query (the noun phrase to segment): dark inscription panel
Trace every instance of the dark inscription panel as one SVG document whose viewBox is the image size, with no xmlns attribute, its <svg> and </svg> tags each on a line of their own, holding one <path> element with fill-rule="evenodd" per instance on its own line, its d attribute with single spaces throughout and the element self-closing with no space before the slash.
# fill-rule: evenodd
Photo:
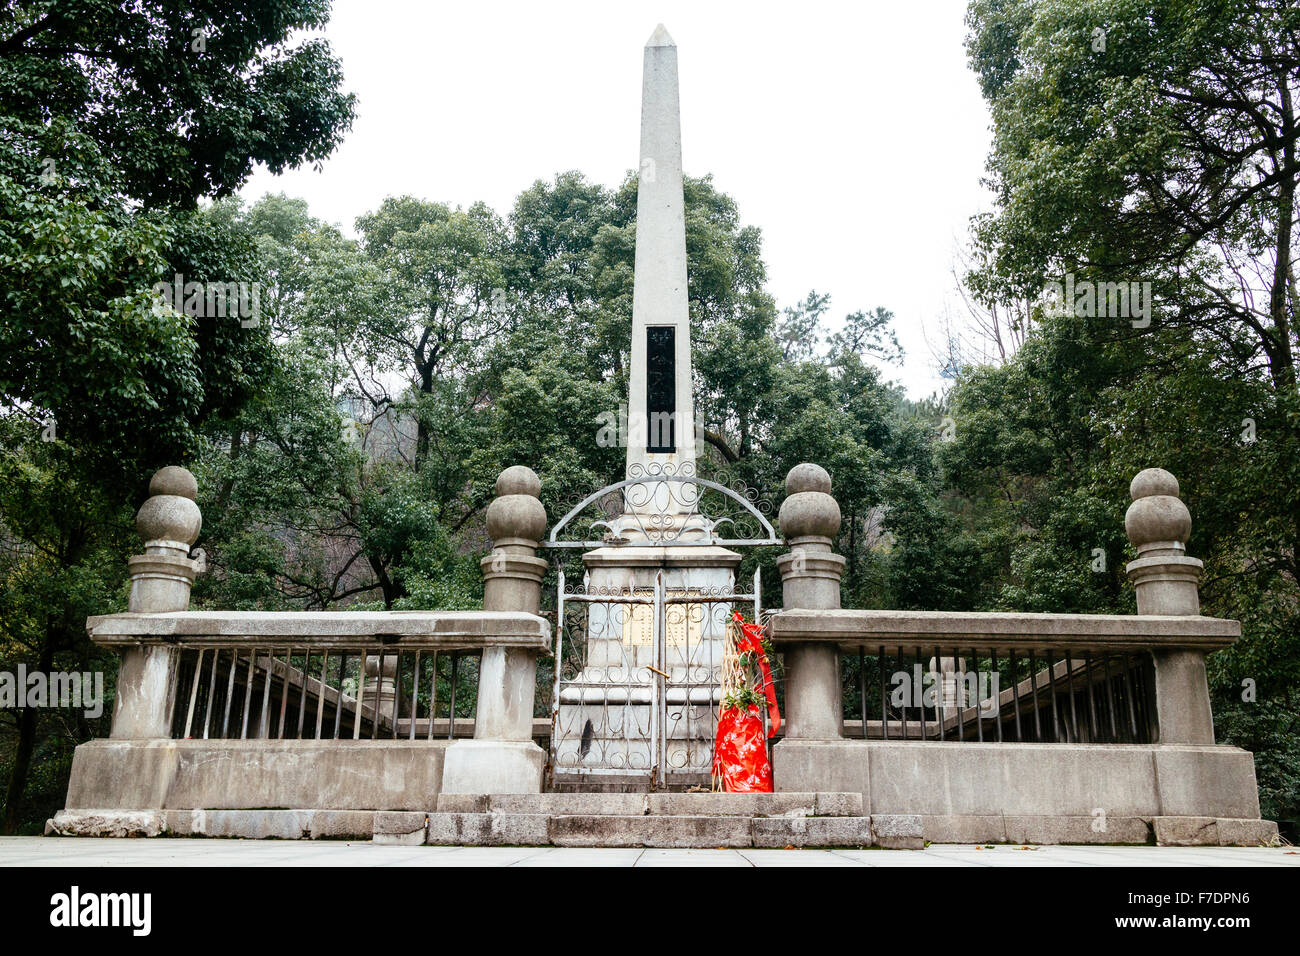
<svg viewBox="0 0 1300 956">
<path fill-rule="evenodd" d="M 676 383 L 675 368 L 675 327 L 648 327 L 647 332 L 647 451 L 654 453 L 672 453 L 676 451 L 675 440 Z"/>
</svg>

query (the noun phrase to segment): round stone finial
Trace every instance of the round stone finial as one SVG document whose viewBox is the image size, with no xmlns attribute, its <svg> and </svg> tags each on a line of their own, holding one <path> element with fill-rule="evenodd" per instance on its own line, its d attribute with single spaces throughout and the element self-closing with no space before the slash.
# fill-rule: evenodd
<svg viewBox="0 0 1300 956">
<path fill-rule="evenodd" d="M 1174 475 L 1160 468 L 1147 468 L 1138 473 L 1132 480 L 1130 487 L 1131 500 L 1136 501 L 1141 498 L 1156 496 L 1164 496 L 1179 497 L 1179 485 Z"/>
<path fill-rule="evenodd" d="M 499 497 L 510 495 L 524 495 L 536 498 L 540 496 L 541 484 L 539 477 L 532 469 L 522 465 L 516 465 L 504 469 L 498 476 L 495 486 L 495 494 Z"/>
<path fill-rule="evenodd" d="M 827 471 L 819 465 L 801 462 L 789 471 L 786 482 L 787 495 L 779 511 L 778 520 L 782 534 L 788 540 L 811 538 L 834 539 L 838 534 L 843 519 L 837 502 L 830 494 L 831 480 Z"/>
<path fill-rule="evenodd" d="M 149 486 L 149 492 L 151 496 L 162 495 L 171 495 L 196 500 L 198 491 L 196 479 L 190 471 L 180 466 L 166 466 L 157 471 L 152 477 Z"/>
<path fill-rule="evenodd" d="M 1164 551 L 1181 552 L 1191 533 L 1191 514 L 1178 495 L 1178 482 L 1169 472 L 1156 468 L 1142 470 L 1131 482 L 1130 491 L 1133 501 L 1125 514 L 1125 527 L 1127 535 L 1139 554 Z"/>
<path fill-rule="evenodd" d="M 545 509 L 539 499 L 541 483 L 535 472 L 526 466 L 518 465 L 503 469 L 495 484 L 496 497 L 489 505 L 486 516 L 488 534 L 494 542 L 513 540 L 538 542 L 545 533 L 547 519 Z"/>
<path fill-rule="evenodd" d="M 158 541 L 180 543 L 188 549 L 198 538 L 202 525 L 201 511 L 195 501 L 197 486 L 193 477 L 185 468 L 167 467 L 156 473 L 150 484 L 151 495 L 139 509 L 136 519 L 136 531 L 145 542 Z"/>
<path fill-rule="evenodd" d="M 786 479 L 786 488 L 787 496 L 806 492 L 815 492 L 830 494 L 832 485 L 829 473 L 822 467 L 816 464 L 804 462 L 794 466 L 789 472 Z"/>
</svg>

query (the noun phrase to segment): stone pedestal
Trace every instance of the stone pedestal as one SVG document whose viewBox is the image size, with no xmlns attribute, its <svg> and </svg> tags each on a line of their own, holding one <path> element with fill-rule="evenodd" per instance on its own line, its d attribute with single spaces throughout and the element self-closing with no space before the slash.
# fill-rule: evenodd
<svg viewBox="0 0 1300 956">
<path fill-rule="evenodd" d="M 1177 478 L 1163 469 L 1149 468 L 1134 477 L 1130 489 L 1132 501 L 1125 518 L 1126 531 L 1139 557 L 1125 568 L 1136 590 L 1138 614 L 1194 616 L 1200 614 L 1198 586 L 1204 563 L 1186 555 L 1185 546 L 1191 531 L 1191 515 L 1180 498 Z M 1200 651 L 1183 650 L 1153 651 L 1158 734 L 1160 744 L 1215 744 L 1215 739 L 1204 656 Z"/>
<path fill-rule="evenodd" d="M 142 613 L 188 610 L 190 591 L 198 572 L 198 563 L 187 556 L 201 529 L 201 514 L 195 501 L 198 487 L 193 475 L 184 468 L 169 466 L 158 471 L 150 481 L 150 495 L 137 514 L 136 529 L 144 543 L 144 553 L 128 558 L 131 583 L 128 611 Z M 150 646 L 125 650 L 119 669 L 111 732 L 113 739 L 143 739 L 170 738 L 180 651 L 170 647 Z"/>
<path fill-rule="evenodd" d="M 545 752 L 532 741 L 476 740 L 456 740 L 446 748 L 441 792 L 451 794 L 482 794 L 541 793 L 545 760 Z"/>
<path fill-rule="evenodd" d="M 486 648 L 481 658 L 474 741 L 455 741 L 447 747 L 443 775 L 443 791 L 450 793 L 540 793 L 546 753 L 531 740 L 537 661 L 537 653 L 516 648 Z M 541 486 L 536 473 L 522 465 L 504 469 L 496 481 L 496 496 L 486 512 L 487 528 L 494 542 L 493 551 L 480 562 L 484 576 L 484 609 L 490 611 L 520 611 L 539 614 L 541 584 L 548 565 L 535 554 L 546 527 L 546 513 L 538 497 Z"/>
<path fill-rule="evenodd" d="M 731 602 L 673 603 L 672 599 L 694 594 L 719 596 L 732 593 L 741 556 L 722 547 L 704 545 L 689 547 L 609 547 L 585 553 L 588 596 L 609 596 L 609 602 L 588 602 L 582 638 L 569 631 L 564 638 L 585 640 L 579 672 L 560 684 L 555 770 L 560 774 L 626 771 L 648 773 L 658 764 L 655 728 L 663 718 L 664 774 L 706 774 L 710 771 L 726 624 L 732 613 Z M 657 579 L 665 595 L 662 658 L 658 657 L 654 600 Z M 661 693 L 666 707 L 655 707 Z M 628 602 L 628 598 L 644 599 L 645 603 Z"/>
<path fill-rule="evenodd" d="M 782 578 L 784 608 L 833 609 L 840 608 L 840 580 L 846 560 L 831 550 L 841 523 L 840 509 L 831 492 L 830 474 L 816 464 L 797 464 L 788 474 L 786 484 L 787 495 L 779 514 L 781 530 L 792 550 L 777 559 Z M 783 652 L 786 672 L 785 725 L 786 739 L 837 739 L 843 736 L 842 697 L 837 647 L 823 643 L 788 645 Z"/>
</svg>

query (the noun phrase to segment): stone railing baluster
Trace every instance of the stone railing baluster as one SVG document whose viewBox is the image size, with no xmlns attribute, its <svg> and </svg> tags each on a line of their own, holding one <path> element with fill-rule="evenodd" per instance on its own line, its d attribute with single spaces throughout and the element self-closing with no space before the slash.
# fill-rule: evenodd
<svg viewBox="0 0 1300 956">
<path fill-rule="evenodd" d="M 1191 531 L 1191 513 L 1179 497 L 1178 481 L 1170 472 L 1150 467 L 1135 476 L 1130 486 L 1132 502 L 1124 518 L 1127 534 L 1137 551 L 1137 558 L 1125 567 L 1136 590 L 1138 615 L 1200 616 L 1198 584 L 1204 563 L 1186 555 L 1185 546 Z M 1192 649 L 1157 649 L 1153 652 L 1159 744 L 1215 744 L 1215 739 L 1206 672 L 1204 652 Z"/>
<path fill-rule="evenodd" d="M 442 791 L 448 793 L 503 793 L 540 792 L 545 754 L 531 739 L 536 677 L 537 651 L 492 646 L 483 651 L 480 669 L 474 741 L 456 741 L 447 751 Z M 535 556 L 546 527 L 546 511 L 539 500 L 541 482 L 531 469 L 516 465 L 501 472 L 496 483 L 496 497 L 487 510 L 487 529 L 493 540 L 493 551 L 482 560 L 485 611 L 520 611 L 537 615 L 547 562 Z"/>
<path fill-rule="evenodd" d="M 191 588 L 198 572 L 198 563 L 189 558 L 190 549 L 199 535 L 203 519 L 196 503 L 197 484 L 193 475 L 182 467 L 170 466 L 160 469 L 150 481 L 150 496 L 137 513 L 136 528 L 144 543 L 144 553 L 128 558 L 131 582 L 128 610 L 135 613 L 187 611 Z M 120 739 L 169 738 L 178 672 L 179 650 L 172 647 L 145 646 L 124 650 L 117 678 L 117 694 L 110 737 Z"/>
<path fill-rule="evenodd" d="M 782 579 L 784 609 L 837 609 L 841 607 L 840 582 L 846 559 L 831 550 L 842 521 L 839 506 L 830 493 L 832 480 L 826 470 L 815 464 L 803 463 L 792 468 L 786 479 L 787 496 L 779 512 L 780 529 L 791 550 L 777 559 Z M 822 642 L 789 644 L 783 648 L 785 668 L 785 733 L 787 738 L 839 739 L 843 736 L 842 698 L 837 647 Z"/>
</svg>

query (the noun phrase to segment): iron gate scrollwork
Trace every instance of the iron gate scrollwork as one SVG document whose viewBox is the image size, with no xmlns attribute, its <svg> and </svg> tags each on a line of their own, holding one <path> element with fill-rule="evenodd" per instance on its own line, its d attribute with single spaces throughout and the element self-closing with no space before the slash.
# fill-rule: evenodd
<svg viewBox="0 0 1300 956">
<path fill-rule="evenodd" d="M 784 543 L 769 519 L 771 504 L 760 498 L 756 490 L 738 482 L 739 488 L 697 476 L 689 463 L 679 468 L 663 465 L 632 465 L 627 479 L 604 487 L 580 500 L 555 525 L 541 547 L 549 549 L 587 549 L 632 544 L 629 532 L 635 535 L 638 546 L 701 547 L 776 546 Z M 603 538 L 566 540 L 560 536 L 586 511 L 594 507 L 600 516 L 585 522 L 588 533 L 604 527 Z M 626 528 L 616 527 L 619 518 L 631 519 Z M 725 528 L 732 536 L 722 535 Z"/>
<path fill-rule="evenodd" d="M 721 671 L 727 622 L 736 610 L 756 621 L 761 613 L 761 577 L 755 571 L 751 590 L 737 588 L 732 564 L 696 567 L 680 548 L 713 546 L 715 558 L 729 547 L 779 545 L 781 541 L 766 514 L 772 509 L 755 492 L 696 477 L 692 468 L 651 467 L 630 469 L 630 477 L 583 498 L 558 521 L 542 546 L 553 550 L 557 572 L 555 599 L 556 642 L 551 705 L 550 786 L 613 784 L 632 776 L 656 788 L 708 783 L 721 691 Z M 593 584 L 590 568 L 579 586 L 565 570 L 564 554 L 621 547 L 638 556 L 638 571 L 610 575 L 608 567 L 620 568 L 618 551 L 604 551 L 606 565 L 594 573 L 605 584 Z M 647 566 L 647 549 L 673 549 L 677 559 L 671 568 Z"/>
<path fill-rule="evenodd" d="M 552 700 L 551 784 L 588 778 L 646 775 L 655 787 L 708 782 L 720 696 L 723 638 L 733 609 L 754 617 L 762 612 L 757 573 L 752 593 L 729 588 L 669 590 L 660 571 L 652 588 L 607 590 L 568 586 L 562 571 L 557 592 L 556 669 Z"/>
</svg>

